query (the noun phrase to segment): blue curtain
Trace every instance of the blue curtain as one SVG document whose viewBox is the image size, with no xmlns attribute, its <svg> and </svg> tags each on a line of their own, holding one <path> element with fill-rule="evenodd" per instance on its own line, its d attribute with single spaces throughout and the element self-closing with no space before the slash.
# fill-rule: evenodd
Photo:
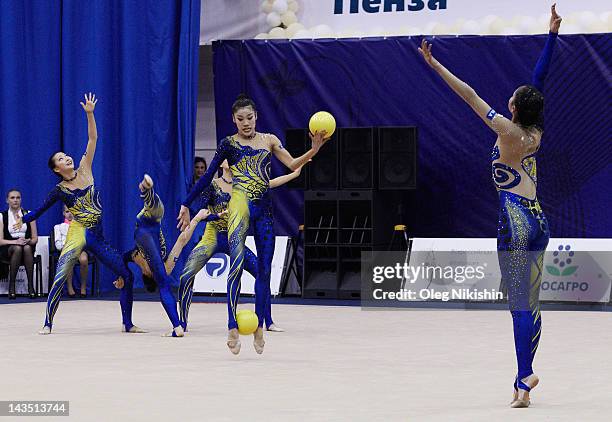
<svg viewBox="0 0 612 422">
<path fill-rule="evenodd" d="M 104 231 L 107 239 L 121 251 L 132 247 L 135 216 L 142 206 L 137 186 L 145 171 L 154 178 L 157 191 L 165 202 L 166 216 L 163 227 L 171 245 L 177 235 L 174 220 L 185 192 L 185 180 L 191 172 L 194 146 L 197 85 L 200 0 L 126 1 L 31 0 L 3 2 L 0 17 L 0 182 L 3 194 L 11 186 L 22 190 L 24 207 L 32 209 L 41 203 L 56 181 L 47 167 L 47 159 L 55 151 L 62 150 L 78 159 L 84 152 L 87 140 L 86 118 L 79 104 L 85 92 L 95 92 L 99 100 L 95 113 L 99 137 L 94 166 L 95 181 L 102 194 Z M 46 235 L 62 219 L 60 206 L 55 206 L 38 221 L 40 234 Z M 111 289 L 112 274 L 103 272 L 103 290 Z"/>
<path fill-rule="evenodd" d="M 336 40 L 252 40 L 244 42 L 225 41 L 214 43 L 215 96 L 218 138 L 236 132 L 231 117 L 231 105 L 237 94 L 244 91 L 254 98 L 259 110 L 258 130 L 276 133 L 282 139 L 286 128 L 307 127 L 309 117 L 319 109 L 333 112 L 340 127 L 396 126 L 418 126 L 418 190 L 404 193 L 404 221 L 413 237 L 496 237 L 497 211 L 496 194 L 490 173 L 490 156 L 495 136 L 423 61 L 416 51 L 421 37 L 397 37 Z M 560 35 L 545 88 L 545 132 L 538 160 L 539 198 L 548 217 L 552 235 L 556 237 L 612 237 L 612 214 L 609 209 L 612 192 L 612 152 L 609 96 L 612 34 Z M 530 82 L 531 74 L 545 41 L 545 36 L 435 37 L 434 53 L 446 66 L 467 82 L 498 111 L 507 115 L 508 100 L 518 86 Z M 274 192 L 277 234 L 294 234 L 303 217 L 301 193 L 280 188 Z M 273 164 L 273 177 L 285 171 L 275 160 Z"/>
</svg>

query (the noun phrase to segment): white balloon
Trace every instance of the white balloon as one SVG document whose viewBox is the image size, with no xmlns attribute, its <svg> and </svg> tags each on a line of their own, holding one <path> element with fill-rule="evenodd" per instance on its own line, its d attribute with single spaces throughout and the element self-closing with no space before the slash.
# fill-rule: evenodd
<svg viewBox="0 0 612 422">
<path fill-rule="evenodd" d="M 350 38 L 354 37 L 354 30 L 352 29 L 345 29 L 337 33 L 337 38 Z"/>
<path fill-rule="evenodd" d="M 434 35 L 443 35 L 450 34 L 450 32 L 451 32 L 449 27 L 445 25 L 440 23 L 436 23 L 432 28 L 431 30 L 431 34 Z"/>
<path fill-rule="evenodd" d="M 499 34 L 506 24 L 499 16 L 493 15 L 488 15 L 479 20 L 481 31 L 485 34 Z"/>
<path fill-rule="evenodd" d="M 269 37 L 270 36 L 266 33 L 261 33 L 257 35 L 256 34 L 255 39 L 268 39 Z"/>
<path fill-rule="evenodd" d="M 294 12 L 288 11 L 281 15 L 281 20 L 284 25 L 288 27 L 290 25 L 297 22 L 297 18 Z"/>
<path fill-rule="evenodd" d="M 510 24 L 499 18 L 490 22 L 488 27 L 487 29 L 489 34 L 497 35 L 502 33 L 502 31 Z"/>
<path fill-rule="evenodd" d="M 406 26 L 402 26 L 397 28 L 392 28 L 390 31 L 390 35 L 395 36 L 402 36 L 407 35 L 410 28 Z"/>
<path fill-rule="evenodd" d="M 547 32 L 548 32 L 549 25 L 550 21 L 550 14 L 548 13 L 544 13 L 546 14 L 541 14 L 538 18 L 538 23 L 542 29 L 542 33 Z"/>
<path fill-rule="evenodd" d="M 496 15 L 488 15 L 478 20 L 479 21 L 483 28 L 487 28 L 491 23 L 500 18 Z"/>
<path fill-rule="evenodd" d="M 369 36 L 382 36 L 386 35 L 385 30 L 383 27 L 377 26 L 378 27 L 373 27 L 368 30 L 367 32 Z"/>
<path fill-rule="evenodd" d="M 298 39 L 309 39 L 313 38 L 313 33 L 312 35 L 311 31 L 304 29 L 300 29 L 302 30 L 297 31 L 293 37 L 293 38 Z"/>
<path fill-rule="evenodd" d="M 273 10 L 279 14 L 279 15 L 285 13 L 288 9 L 288 5 L 287 0 L 274 0 L 273 6 Z"/>
<path fill-rule="evenodd" d="M 608 31 L 612 31 L 612 12 L 605 12 L 600 16 L 600 20 L 605 24 L 607 32 Z"/>
<path fill-rule="evenodd" d="M 333 36 L 333 32 L 329 26 L 322 24 L 311 28 L 312 35 L 316 38 L 322 38 L 331 37 Z"/>
<path fill-rule="evenodd" d="M 581 28 L 577 25 L 573 24 L 569 24 L 563 25 L 562 23 L 563 27 L 563 33 L 568 34 L 576 34 L 581 33 L 583 32 Z"/>
<path fill-rule="evenodd" d="M 294 0 L 290 0 L 288 4 L 288 9 L 293 12 L 296 13 L 299 11 L 299 4 Z"/>
<path fill-rule="evenodd" d="M 438 23 L 436 22 L 430 22 L 426 24 L 424 28 L 424 33 L 427 35 L 431 35 L 432 33 L 433 27 Z"/>
<path fill-rule="evenodd" d="M 463 23 L 463 24 L 461 28 L 460 27 L 461 34 L 470 35 L 477 35 L 481 34 L 481 26 L 477 21 L 473 20 L 468 20 Z"/>
<path fill-rule="evenodd" d="M 301 23 L 296 22 L 290 25 L 286 28 L 285 32 L 288 38 L 293 38 L 294 35 L 299 31 L 305 28 L 304 27 Z"/>
<path fill-rule="evenodd" d="M 281 18 L 279 14 L 275 12 L 271 12 L 271 13 L 267 15 L 266 21 L 270 27 L 276 27 L 280 25 L 281 23 Z"/>
<path fill-rule="evenodd" d="M 537 19 L 532 16 L 517 16 L 511 20 L 511 26 L 517 29 L 520 34 L 532 34 L 534 29 L 538 27 Z"/>
<path fill-rule="evenodd" d="M 284 29 L 280 27 L 276 27 L 272 29 L 271 29 L 269 33 L 269 38 L 272 39 L 279 39 L 286 38 L 286 34 Z"/>
<path fill-rule="evenodd" d="M 596 14 L 590 11 L 584 11 L 579 14 L 578 21 L 581 26 L 586 29 L 587 28 L 591 26 L 592 24 L 598 20 L 598 18 Z"/>
<path fill-rule="evenodd" d="M 500 30 L 499 35 L 507 35 L 505 36 L 512 35 L 517 35 L 521 33 L 521 31 L 517 28 L 510 26 L 506 26 Z"/>
<path fill-rule="evenodd" d="M 264 0 L 261 4 L 260 9 L 263 13 L 267 14 L 271 12 L 272 12 L 273 3 L 272 3 L 268 0 Z"/>
<path fill-rule="evenodd" d="M 587 31 L 591 33 L 600 33 L 607 32 L 606 29 L 607 29 L 607 25 L 599 19 L 597 19 L 597 20 L 593 22 L 587 27 Z"/>
</svg>

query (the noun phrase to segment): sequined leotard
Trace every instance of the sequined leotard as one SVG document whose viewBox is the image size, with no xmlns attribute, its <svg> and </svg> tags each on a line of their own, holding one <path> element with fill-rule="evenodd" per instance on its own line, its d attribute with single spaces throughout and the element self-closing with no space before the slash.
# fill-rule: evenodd
<svg viewBox="0 0 612 422">
<path fill-rule="evenodd" d="M 132 274 L 123 261 L 122 256 L 104 239 L 102 231 L 102 208 L 99 192 L 95 187 L 91 169 L 83 163 L 77 171 L 80 177 L 90 183 L 86 188 L 72 190 L 59 183 L 49 194 L 42 206 L 24 216 L 23 221 L 30 222 L 36 219 L 57 201 L 63 202 L 74 216 L 74 220 L 70 225 L 65 244 L 58 261 L 56 274 L 48 298 L 46 311 L 45 326 L 52 328 L 53 318 L 59 305 L 63 288 L 69 272 L 71 272 L 81 252 L 85 249 L 93 253 L 103 264 L 107 266 L 117 275 L 123 278 L 125 283 L 120 295 L 123 325 L 129 330 L 133 325 L 131 318 L 133 298 L 133 278 Z"/>
<path fill-rule="evenodd" d="M 193 295 L 193 287 L 195 276 L 216 253 L 230 255 L 230 251 L 228 239 L 228 213 L 224 213 L 219 220 L 207 223 L 203 237 L 190 254 L 180 278 L 179 299 L 179 312 L 182 325 L 186 330 L 188 319 L 188 315 Z M 219 214 L 228 209 L 231 195 L 223 191 L 214 180 L 204 191 L 201 196 L 201 206 L 207 207 L 211 214 Z M 244 254 L 244 269 L 248 272 L 257 280 L 258 276 L 257 265 L 257 256 L 245 245 Z M 266 306 L 266 322 L 268 326 L 272 325 L 270 303 L 268 299 Z M 231 286 L 235 289 L 230 297 L 237 297 L 240 293 L 240 283 Z M 231 307 L 236 301 L 228 301 L 228 314 L 233 314 Z"/>
<path fill-rule="evenodd" d="M 220 141 L 215 155 L 206 173 L 200 179 L 183 204 L 187 207 L 211 182 L 214 174 L 224 159 L 228 160 L 233 179 L 232 195 L 228 205 L 228 235 L 230 255 L 230 270 L 228 278 L 228 329 L 238 328 L 235 317 L 240 279 L 245 262 L 245 240 L 249 227 L 253 226 L 258 262 L 258 276 L 255 283 L 256 301 L 256 312 L 259 318 L 259 327 L 264 324 L 266 300 L 269 300 L 271 267 L 275 239 L 273 231 L 272 203 L 269 192 L 270 158 L 271 152 L 266 149 L 256 149 L 241 144 L 231 136 Z"/>
<path fill-rule="evenodd" d="M 539 297 L 544 253 L 549 240 L 548 224 L 536 195 L 537 182 L 536 155 L 539 148 L 539 132 L 521 128 L 491 110 L 488 116 L 492 121 L 492 125 L 499 136 L 492 153 L 492 176 L 499 195 L 499 215 L 497 243 L 503 290 L 507 289 L 509 305 L 513 320 L 515 346 L 518 366 L 518 370 L 515 387 L 529 391 L 529 387 L 521 381 L 533 373 L 532 365 L 541 335 L 541 319 Z M 557 34 L 551 33 L 534 72 L 532 84 L 542 92 Z"/>
</svg>

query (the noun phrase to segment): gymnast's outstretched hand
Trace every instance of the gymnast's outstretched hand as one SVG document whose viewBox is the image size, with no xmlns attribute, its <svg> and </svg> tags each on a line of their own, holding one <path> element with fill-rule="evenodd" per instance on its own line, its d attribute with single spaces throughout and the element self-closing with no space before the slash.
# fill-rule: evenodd
<svg viewBox="0 0 612 422">
<path fill-rule="evenodd" d="M 556 9 L 556 3 L 554 3 L 551 7 L 551 14 L 549 28 L 551 33 L 558 33 L 560 28 L 560 25 L 562 21 L 562 17 L 557 14 Z"/>
<path fill-rule="evenodd" d="M 431 51 L 432 47 L 431 43 L 428 43 L 426 39 L 424 38 L 421 43 L 421 47 L 418 48 L 418 50 L 421 54 L 424 59 L 429 66 L 434 69 L 439 65 L 439 63 L 433 56 Z"/>
<path fill-rule="evenodd" d="M 84 95 L 85 99 L 85 103 L 81 102 L 80 103 L 86 113 L 93 113 L 94 110 L 97 103 L 98 99 L 96 99 L 95 94 L 90 93 Z"/>
</svg>

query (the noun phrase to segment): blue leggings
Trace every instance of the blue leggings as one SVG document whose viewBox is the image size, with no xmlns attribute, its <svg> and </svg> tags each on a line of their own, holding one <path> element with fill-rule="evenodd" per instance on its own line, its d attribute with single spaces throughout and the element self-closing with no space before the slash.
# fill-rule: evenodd
<svg viewBox="0 0 612 422">
<path fill-rule="evenodd" d="M 143 224 L 141 219 L 135 231 L 135 240 L 138 248 L 142 251 L 152 273 L 153 277 L 159 288 L 160 300 L 173 326 L 178 327 L 180 323 L 177 311 L 176 300 L 171 288 L 172 284 L 172 278 L 166 272 L 160 249 L 159 236 L 159 224 L 151 225 Z"/>
<path fill-rule="evenodd" d="M 503 286 L 507 288 L 509 305 L 513 320 L 514 336 L 518 368 L 517 378 L 520 386 L 520 380 L 533 374 L 532 364 L 537 350 L 541 333 L 541 319 L 539 299 L 544 253 L 549 240 L 549 233 L 547 221 L 537 200 L 531 200 L 510 192 L 501 190 L 499 194 L 500 202 L 497 247 Z"/>
<path fill-rule="evenodd" d="M 172 279 L 167 273 L 164 265 L 165 245 L 165 240 L 162 233 L 160 223 L 164 214 L 164 207 L 162 201 L 152 188 L 141 194 L 144 206 L 137 218 L 136 230 L 134 236 L 137 247 L 143 253 L 144 257 L 148 264 L 154 279 L 158 286 L 160 295 L 160 300 L 171 322 L 173 327 L 178 327 L 180 323 L 177 311 L 176 300 L 171 288 L 172 284 Z"/>
<path fill-rule="evenodd" d="M 196 274 L 203 268 L 212 256 L 217 253 L 230 254 L 229 248 L 227 232 L 218 230 L 215 224 L 211 223 L 206 225 L 203 237 L 190 254 L 184 269 L 180 277 L 179 298 L 179 310 L 181 322 L 184 329 L 187 327 L 188 315 L 193 295 L 193 285 Z M 245 258 L 244 269 L 252 275 L 257 281 L 257 258 L 253 252 L 247 247 L 245 247 Z M 228 297 L 238 298 L 240 291 L 240 283 L 232 286 L 233 291 L 228 290 Z M 228 314 L 233 315 L 233 309 L 229 306 L 236 301 L 228 301 Z M 266 321 L 270 321 L 271 326 L 271 309 L 267 313 Z M 271 301 L 268 297 L 268 305 Z M 229 320 L 228 326 L 232 323 Z"/>
<path fill-rule="evenodd" d="M 248 229 L 252 225 L 254 234 L 257 253 L 257 267 L 258 275 L 255 285 L 256 304 L 255 308 L 259 321 L 259 327 L 263 326 L 265 318 L 265 307 L 270 295 L 270 287 L 271 267 L 274 250 L 275 238 L 273 231 L 273 220 L 271 199 L 267 194 L 260 199 L 255 200 L 249 199 L 248 194 L 240 190 L 234 188 L 228 207 L 229 214 L 228 221 L 229 244 L 230 250 L 230 272 L 228 278 L 228 295 L 229 329 L 237 328 L 235 317 L 237 297 L 230 296 L 234 286 L 239 284 L 245 260 L 245 242 Z"/>
<path fill-rule="evenodd" d="M 84 249 L 93 253 L 100 262 L 111 269 L 115 274 L 123 278 L 125 283 L 120 295 L 120 301 L 123 323 L 128 331 L 133 325 L 131 317 L 133 300 L 133 275 L 123 261 L 122 257 L 104 238 L 100 230 L 86 228 L 74 220 L 70 225 L 64 247 L 60 255 L 53 284 L 48 296 L 46 311 L 45 326 L 52 327 L 54 317 L 61 299 L 61 295 L 69 273 L 77 262 L 80 255 Z"/>
</svg>

